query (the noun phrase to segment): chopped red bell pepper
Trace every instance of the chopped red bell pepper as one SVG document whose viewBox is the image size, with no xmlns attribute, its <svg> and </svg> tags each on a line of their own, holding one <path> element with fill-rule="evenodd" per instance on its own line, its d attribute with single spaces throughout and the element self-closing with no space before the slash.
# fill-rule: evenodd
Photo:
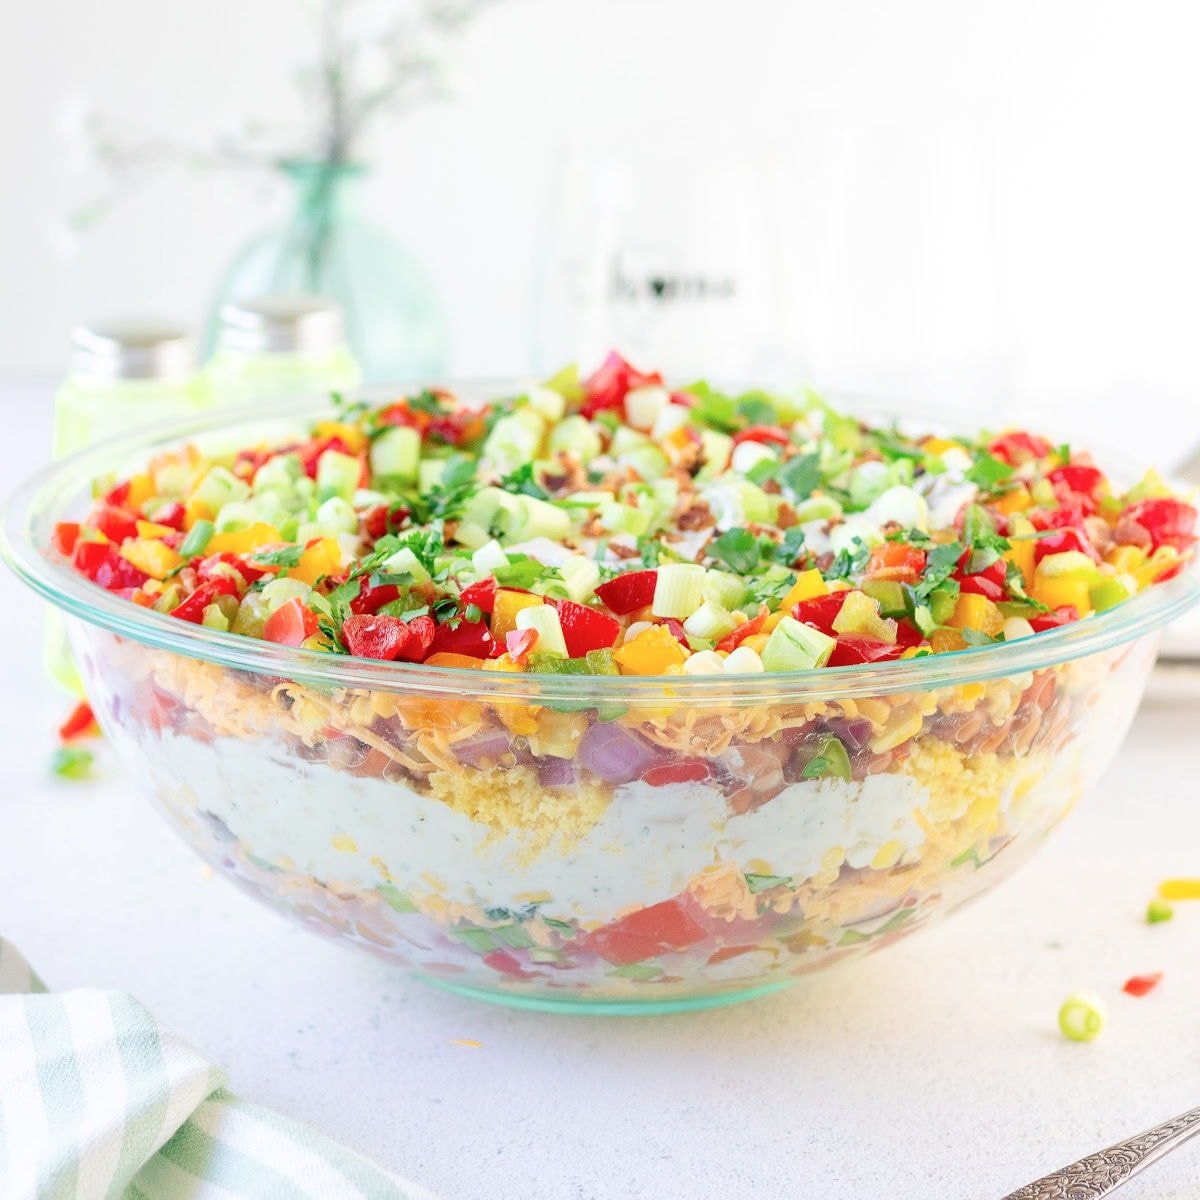
<svg viewBox="0 0 1200 1200">
<path fill-rule="evenodd" d="M 481 621 L 475 622 L 459 620 L 457 626 L 452 628 L 450 624 L 438 624 L 432 638 L 431 653 L 454 653 L 479 658 L 488 658 L 496 643 L 486 622 Z"/>
<path fill-rule="evenodd" d="M 333 450 L 345 455 L 356 456 L 349 446 L 339 437 L 335 436 L 316 437 L 298 446 L 293 447 L 290 452 L 298 456 L 305 472 L 309 477 L 315 479 L 321 455 L 328 450 Z M 365 454 L 362 457 L 365 464 Z"/>
<path fill-rule="evenodd" d="M 1073 606 L 1065 606 L 1048 613 L 1039 613 L 1028 618 L 1029 623 L 1036 633 L 1059 627 L 1079 620 L 1078 610 Z"/>
<path fill-rule="evenodd" d="M 760 444 L 773 444 L 784 446 L 790 444 L 790 439 L 786 431 L 778 427 L 754 425 L 740 431 L 733 435 L 733 444 L 737 445 L 743 442 L 754 442 Z"/>
<path fill-rule="evenodd" d="M 482 962 L 488 966 L 500 973 L 515 978 L 527 979 L 531 977 L 529 972 L 525 970 L 515 956 L 505 950 L 495 950 L 483 956 Z"/>
<path fill-rule="evenodd" d="M 209 555 L 195 565 L 198 577 L 202 580 L 229 578 L 229 567 L 239 574 L 246 585 L 252 583 L 266 575 L 272 573 L 269 569 L 254 564 L 247 559 L 228 551 L 221 551 Z"/>
<path fill-rule="evenodd" d="M 830 667 L 862 664 L 899 658 L 906 647 L 900 643 L 891 644 L 868 636 L 856 634 L 844 634 L 839 636 L 828 661 Z"/>
<path fill-rule="evenodd" d="M 704 940 L 706 931 L 693 914 L 693 902 L 686 896 L 680 896 L 639 910 L 620 918 L 586 935 L 585 943 L 588 948 L 613 965 L 618 966 L 644 961 L 664 953 L 683 951 Z"/>
<path fill-rule="evenodd" d="M 148 580 L 149 576 L 122 557 L 116 546 L 110 543 L 78 541 L 72 556 L 72 564 L 84 575 L 107 590 L 114 591 L 141 587 Z"/>
<path fill-rule="evenodd" d="M 592 418 L 599 412 L 608 409 L 618 410 L 624 416 L 624 400 L 629 391 L 646 385 L 663 383 L 659 373 L 642 374 L 614 351 L 609 353 L 599 368 L 582 383 L 584 398 L 580 411 L 585 417 Z"/>
<path fill-rule="evenodd" d="M 58 735 L 61 741 L 68 742 L 98 735 L 99 729 L 90 703 L 85 699 L 77 704 L 59 728 Z"/>
<path fill-rule="evenodd" d="M 128 479 L 118 483 L 106 493 L 103 499 L 105 504 L 115 507 L 124 508 L 128 499 L 131 483 Z"/>
<path fill-rule="evenodd" d="M 319 624 L 317 615 L 308 608 L 299 597 L 293 597 L 278 608 L 267 618 L 263 631 L 263 639 L 282 645 L 297 647 L 318 631 Z"/>
<path fill-rule="evenodd" d="M 748 638 L 760 632 L 764 627 L 768 613 L 765 604 L 756 616 L 739 626 L 716 644 L 715 649 L 720 652 L 731 653 Z"/>
<path fill-rule="evenodd" d="M 219 576 L 204 581 L 184 599 L 181 603 L 171 610 L 169 615 L 196 624 L 201 623 L 204 610 L 221 595 L 236 595 L 238 589 L 234 581 L 227 577 Z"/>
<path fill-rule="evenodd" d="M 904 649 L 923 644 L 926 640 L 924 635 L 908 620 L 904 618 L 896 618 L 897 643 Z"/>
<path fill-rule="evenodd" d="M 388 533 L 397 531 L 402 527 L 404 522 L 411 514 L 407 507 L 399 506 L 394 508 L 388 505 L 382 504 L 371 508 L 362 518 L 364 535 L 373 541 L 377 541 Z"/>
<path fill-rule="evenodd" d="M 1013 431 L 994 440 L 989 447 L 990 453 L 1011 466 L 1018 466 L 1033 459 L 1042 458 L 1049 454 L 1054 448 L 1045 438 L 1022 431 Z"/>
<path fill-rule="evenodd" d="M 1096 561 L 1100 561 L 1099 555 L 1085 534 L 1078 529 L 1068 528 L 1052 532 L 1034 541 L 1035 562 L 1040 562 L 1046 555 L 1066 552 L 1081 552 Z"/>
<path fill-rule="evenodd" d="M 832 625 L 850 592 L 848 590 L 831 593 L 799 602 L 793 607 L 792 614 L 795 619 L 809 625 L 830 636 L 834 636 Z"/>
<path fill-rule="evenodd" d="M 1156 987 L 1163 977 L 1163 973 L 1158 972 L 1132 976 L 1126 981 L 1122 990 L 1131 996 L 1140 997 L 1144 996 Z"/>
<path fill-rule="evenodd" d="M 87 523 L 101 532 L 112 542 L 118 545 L 128 538 L 137 537 L 137 516 L 125 509 L 102 501 L 93 509 Z"/>
<path fill-rule="evenodd" d="M 651 767 L 645 771 L 641 777 L 642 781 L 653 787 L 663 786 L 671 783 L 698 782 L 709 778 L 711 771 L 707 762 L 701 759 L 683 759 L 672 763 Z"/>
<path fill-rule="evenodd" d="M 470 605 L 476 605 L 483 613 L 491 614 L 494 610 L 498 585 L 495 577 L 488 577 L 472 584 L 463 590 L 461 597 L 461 603 L 464 608 Z"/>
<path fill-rule="evenodd" d="M 1168 545 L 1180 550 L 1187 548 L 1196 540 L 1194 532 L 1198 513 L 1193 506 L 1174 498 L 1158 498 L 1140 501 L 1126 510 L 1125 516 L 1134 521 L 1146 530 L 1155 549 L 1163 545 Z"/>
<path fill-rule="evenodd" d="M 399 598 L 401 589 L 396 584 L 383 584 L 371 587 L 363 578 L 358 594 L 350 600 L 349 607 L 352 613 L 372 615 L 385 605 Z"/>
<path fill-rule="evenodd" d="M 620 615 L 625 615 L 652 604 L 657 580 L 657 571 L 653 569 L 628 572 L 596 587 L 596 594 L 611 611 Z"/>
<path fill-rule="evenodd" d="M 620 624 L 615 618 L 594 608 L 568 600 L 553 601 L 557 610 L 568 655 L 572 658 L 581 658 L 589 651 L 610 648 L 615 644 L 620 632 Z"/>
<path fill-rule="evenodd" d="M 1104 474 L 1094 466 L 1079 464 L 1068 464 L 1056 468 L 1048 473 L 1047 478 L 1052 484 L 1065 486 L 1068 491 L 1094 498 L 1097 491 L 1104 482 Z"/>
<path fill-rule="evenodd" d="M 166 526 L 177 531 L 183 531 L 186 515 L 184 506 L 178 502 L 172 501 L 159 507 L 154 514 L 153 521 L 158 524 Z"/>
<path fill-rule="evenodd" d="M 58 522 L 55 526 L 52 538 L 52 543 L 56 551 L 67 557 L 71 556 L 79 537 L 81 526 L 76 522 Z"/>
<path fill-rule="evenodd" d="M 1064 491 L 1058 496 L 1059 504 L 1055 509 L 1038 508 L 1030 511 L 1026 516 L 1038 531 L 1082 527 L 1085 518 L 1094 511 L 1095 505 L 1091 502 L 1083 503 L 1088 499 Z"/>
</svg>

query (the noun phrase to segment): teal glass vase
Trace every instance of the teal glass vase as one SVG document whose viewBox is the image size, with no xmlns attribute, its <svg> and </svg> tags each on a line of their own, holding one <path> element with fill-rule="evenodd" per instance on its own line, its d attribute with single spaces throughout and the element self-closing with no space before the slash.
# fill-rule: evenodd
<svg viewBox="0 0 1200 1200">
<path fill-rule="evenodd" d="M 212 353 L 220 308 L 227 303 L 275 293 L 310 293 L 338 302 L 343 311 L 347 340 L 362 368 L 365 382 L 429 382 L 445 373 L 448 345 L 445 322 L 433 287 L 423 267 L 386 232 L 360 216 L 357 193 L 367 170 L 361 164 L 292 160 L 280 163 L 280 170 L 293 187 L 292 213 L 284 224 L 252 239 L 234 258 L 216 292 L 206 328 L 206 351 Z"/>
</svg>

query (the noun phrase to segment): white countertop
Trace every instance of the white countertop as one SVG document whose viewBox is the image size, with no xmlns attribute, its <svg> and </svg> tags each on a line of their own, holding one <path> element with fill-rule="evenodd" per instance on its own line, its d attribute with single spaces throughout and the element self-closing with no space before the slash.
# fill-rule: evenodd
<svg viewBox="0 0 1200 1200">
<path fill-rule="evenodd" d="M 53 988 L 96 984 L 127 989 L 229 1072 L 234 1090 L 316 1126 L 449 1200 L 600 1200 L 802 1196 L 808 1200 L 993 1200 L 1041 1173 L 1200 1103 L 1200 903 L 1179 905 L 1174 922 L 1149 928 L 1141 918 L 1159 878 L 1200 874 L 1200 809 L 1192 757 L 1200 703 L 1147 706 L 1106 780 L 1022 873 L 963 913 L 883 954 L 813 977 L 793 990 L 745 1005 L 690 1015 L 638 1018 L 552 1016 L 494 1008 L 425 988 L 384 964 L 297 930 L 205 871 L 114 765 L 93 785 L 64 784 L 47 776 L 55 726 L 67 705 L 41 675 L 38 604 L 0 569 L 0 603 L 12 630 L 0 659 L 0 931 L 18 944 Z M 1200 1145 L 1183 1148 L 1119 1194 L 1132 1200 L 1193 1200 L 1200 1192 Z M 1070 1044 L 1056 1032 L 1056 1007 L 1067 993 L 1087 986 L 1109 1000 L 1110 1028 L 1096 1044 Z M 1128 975 L 1164 970 L 1160 989 L 1139 1000 L 1120 994 Z M 0 446 L 0 479 L 12 480 L 23 455 L 15 437 Z"/>
</svg>

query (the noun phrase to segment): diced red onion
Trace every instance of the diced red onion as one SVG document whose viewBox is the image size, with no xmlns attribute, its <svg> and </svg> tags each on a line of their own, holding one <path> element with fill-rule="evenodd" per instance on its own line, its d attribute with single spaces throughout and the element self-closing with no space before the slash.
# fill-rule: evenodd
<svg viewBox="0 0 1200 1200">
<path fill-rule="evenodd" d="M 458 742 L 454 747 L 455 754 L 460 760 L 473 767 L 479 767 L 494 763 L 502 756 L 511 751 L 511 742 L 510 735 L 504 731 L 492 730 Z"/>
<path fill-rule="evenodd" d="M 602 779 L 613 784 L 624 784 L 638 778 L 665 755 L 642 738 L 625 730 L 614 723 L 596 723 L 588 729 L 580 743 L 577 755 L 580 764 Z"/>
<path fill-rule="evenodd" d="M 571 761 L 566 759 L 553 757 L 547 757 L 536 760 L 536 764 L 540 783 L 545 787 L 554 788 L 572 786 L 576 780 L 575 770 Z"/>
</svg>

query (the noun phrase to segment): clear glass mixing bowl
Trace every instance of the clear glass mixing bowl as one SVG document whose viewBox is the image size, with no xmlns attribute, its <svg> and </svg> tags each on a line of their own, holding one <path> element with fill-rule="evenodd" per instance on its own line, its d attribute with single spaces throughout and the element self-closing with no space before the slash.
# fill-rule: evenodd
<svg viewBox="0 0 1200 1200">
<path fill-rule="evenodd" d="M 1110 762 L 1142 697 L 1161 626 L 1198 599 L 1192 571 L 1098 616 L 1024 640 L 913 660 L 784 674 L 655 678 L 517 675 L 377 662 L 288 648 L 205 629 L 139 607 L 96 587 L 49 549 L 54 522 L 86 513 L 95 479 L 141 468 L 157 452 L 190 440 L 208 451 L 290 438 L 326 408 L 218 414 L 107 443 L 38 473 L 8 504 L 0 549 L 19 577 L 63 611 L 83 678 L 104 732 L 174 826 L 205 859 L 254 895 L 322 933 L 363 947 L 449 989 L 526 1008 L 648 1013 L 723 1004 L 783 987 L 806 974 L 896 942 L 1009 875 L 1060 821 Z M 816 778 L 831 735 L 848 751 L 852 778 Z"/>
</svg>

